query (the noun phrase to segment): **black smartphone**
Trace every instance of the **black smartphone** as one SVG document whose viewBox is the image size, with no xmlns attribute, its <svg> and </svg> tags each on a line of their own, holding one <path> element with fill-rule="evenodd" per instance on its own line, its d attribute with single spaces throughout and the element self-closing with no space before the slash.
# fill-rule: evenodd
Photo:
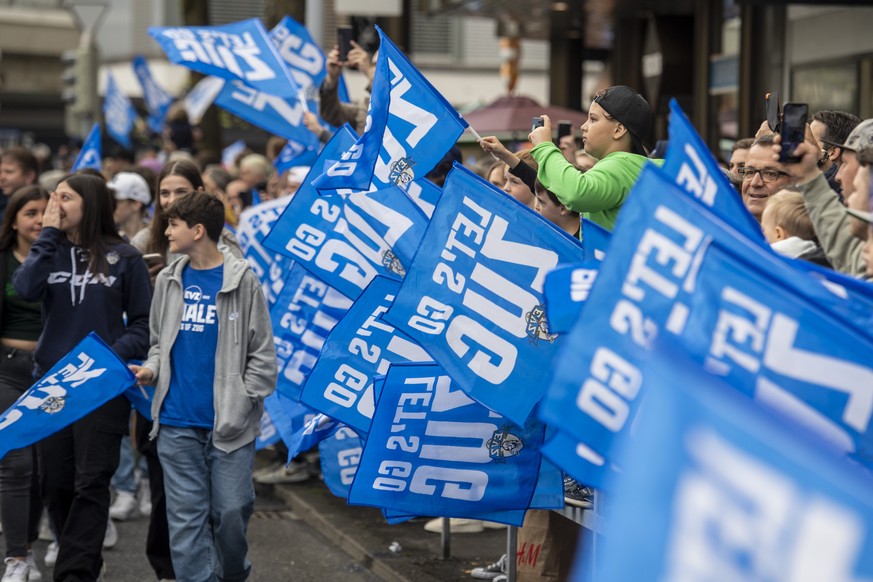
<svg viewBox="0 0 873 582">
<path fill-rule="evenodd" d="M 339 60 L 343 62 L 347 61 L 349 51 L 351 50 L 351 44 L 353 31 L 351 26 L 341 26 L 337 28 L 337 42 L 339 49 Z"/>
<path fill-rule="evenodd" d="M 572 123 L 568 121 L 563 120 L 558 122 L 558 137 L 559 141 L 562 137 L 572 135 L 573 131 Z"/>
<path fill-rule="evenodd" d="M 798 163 L 801 158 L 794 155 L 795 148 L 803 142 L 805 138 L 805 133 L 808 115 L 808 105 L 804 103 L 786 103 L 782 109 L 781 132 L 780 130 L 782 148 L 780 154 L 780 162 L 785 163 Z"/>
<path fill-rule="evenodd" d="M 778 133 L 780 132 L 782 111 L 781 110 L 781 104 L 778 92 L 770 92 L 765 95 L 765 107 L 767 123 L 771 131 Z"/>
<path fill-rule="evenodd" d="M 539 127 L 543 127 L 544 123 L 544 122 L 542 117 L 533 117 L 532 120 L 531 131 L 533 131 L 537 128 Z"/>
</svg>

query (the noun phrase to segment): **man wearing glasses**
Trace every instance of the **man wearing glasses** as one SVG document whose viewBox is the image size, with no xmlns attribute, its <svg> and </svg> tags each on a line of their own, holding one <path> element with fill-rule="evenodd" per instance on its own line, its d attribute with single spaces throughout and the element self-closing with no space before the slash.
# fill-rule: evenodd
<svg viewBox="0 0 873 582">
<path fill-rule="evenodd" d="M 790 166 L 772 160 L 773 134 L 765 134 L 758 137 L 749 150 L 744 167 L 739 172 L 742 182 L 741 193 L 743 202 L 749 211 L 759 222 L 769 197 L 796 181 L 790 172 Z"/>
</svg>

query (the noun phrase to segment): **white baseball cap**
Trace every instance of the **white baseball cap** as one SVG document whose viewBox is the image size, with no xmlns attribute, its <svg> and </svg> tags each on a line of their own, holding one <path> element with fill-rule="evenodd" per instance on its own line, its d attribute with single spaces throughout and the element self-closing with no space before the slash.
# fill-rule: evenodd
<svg viewBox="0 0 873 582">
<path fill-rule="evenodd" d="M 116 200 L 131 200 L 141 202 L 144 206 L 148 206 L 152 201 L 151 191 L 145 179 L 139 174 L 132 172 L 119 172 L 107 183 L 108 187 L 112 189 Z"/>
</svg>

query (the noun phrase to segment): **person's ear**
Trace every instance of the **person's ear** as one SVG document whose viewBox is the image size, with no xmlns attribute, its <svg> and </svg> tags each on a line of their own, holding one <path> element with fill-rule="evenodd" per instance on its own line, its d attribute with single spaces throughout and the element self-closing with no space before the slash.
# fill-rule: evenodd
<svg viewBox="0 0 873 582">
<path fill-rule="evenodd" d="M 777 225 L 774 229 L 776 236 L 776 240 L 779 241 L 789 238 L 788 234 L 783 227 Z"/>
<path fill-rule="evenodd" d="M 628 130 L 622 123 L 618 122 L 615 127 L 613 133 L 613 139 L 619 140 L 627 134 L 628 134 Z"/>
<path fill-rule="evenodd" d="M 203 224 L 197 223 L 194 228 L 194 240 L 197 241 L 201 240 L 206 234 L 206 230 Z"/>
<path fill-rule="evenodd" d="M 569 209 L 565 206 L 565 205 L 561 204 L 559 205 L 560 209 L 560 215 L 564 216 L 570 213 Z"/>
<path fill-rule="evenodd" d="M 835 146 L 831 146 L 828 157 L 833 162 L 837 162 L 840 160 L 842 152 L 842 148 Z"/>
</svg>

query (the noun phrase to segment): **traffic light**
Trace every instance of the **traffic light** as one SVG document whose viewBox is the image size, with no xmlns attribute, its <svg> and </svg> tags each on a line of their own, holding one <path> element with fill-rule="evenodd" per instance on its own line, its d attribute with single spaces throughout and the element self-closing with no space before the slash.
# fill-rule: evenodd
<svg viewBox="0 0 873 582">
<path fill-rule="evenodd" d="M 80 39 L 79 48 L 64 51 L 61 56 L 63 71 L 61 78 L 63 86 L 61 97 L 66 106 L 67 133 L 72 136 L 84 137 L 81 133 L 89 128 L 97 117 L 97 110 L 98 104 L 97 91 L 98 55 L 92 36 L 85 32 Z"/>
</svg>

